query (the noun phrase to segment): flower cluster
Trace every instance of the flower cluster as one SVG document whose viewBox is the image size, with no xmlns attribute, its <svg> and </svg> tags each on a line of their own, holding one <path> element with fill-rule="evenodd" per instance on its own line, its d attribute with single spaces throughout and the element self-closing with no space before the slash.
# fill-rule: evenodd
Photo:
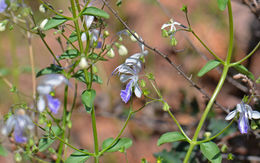
<svg viewBox="0 0 260 163">
<path fill-rule="evenodd" d="M 257 111 L 252 110 L 251 106 L 248 105 L 243 102 L 239 103 L 241 104 L 237 104 L 236 109 L 231 112 L 227 115 L 225 119 L 227 120 L 231 120 L 232 119 L 238 114 L 239 114 L 238 127 L 239 129 L 242 134 L 246 134 L 248 132 L 249 126 L 249 120 L 247 119 L 260 119 L 260 113 Z"/>
<path fill-rule="evenodd" d="M 187 28 L 181 24 L 182 23 L 177 22 L 172 19 L 170 19 L 169 23 L 166 23 L 161 26 L 162 33 L 164 37 L 166 37 L 170 36 L 171 41 L 171 45 L 174 46 L 177 44 L 177 40 L 175 39 L 174 34 L 175 34 L 177 29 L 176 29 L 175 25 L 182 26 L 180 27 Z M 167 32 L 166 28 L 168 28 L 169 26 L 169 30 Z"/>
<path fill-rule="evenodd" d="M 52 97 L 50 94 L 54 89 L 56 87 L 63 83 L 69 85 L 69 81 L 63 75 L 59 74 L 50 74 L 42 76 L 42 79 L 40 83 L 37 87 L 37 91 L 39 95 L 38 98 L 37 103 L 37 107 L 40 112 L 41 112 L 45 109 L 46 105 L 45 98 L 47 99 L 47 103 L 49 108 L 52 112 L 56 114 L 57 113 L 60 106 L 60 101 L 57 99 Z"/>
<path fill-rule="evenodd" d="M 34 128 L 34 125 L 29 116 L 25 114 L 25 110 L 21 109 L 20 109 L 16 111 L 15 114 L 10 116 L 6 122 L 5 126 L 2 129 L 2 134 L 7 136 L 8 135 L 12 132 L 13 128 L 14 130 L 14 138 L 17 143 L 25 143 L 27 140 L 26 135 L 26 131 L 31 130 Z"/>
<path fill-rule="evenodd" d="M 141 60 L 144 56 L 148 54 L 148 50 L 144 50 L 144 46 L 145 45 L 141 44 L 141 52 L 139 53 L 137 53 L 127 58 L 124 63 L 118 66 L 112 73 L 112 75 L 118 74 L 120 76 L 120 80 L 123 84 L 124 83 L 128 82 L 125 89 L 120 91 L 122 92 L 120 94 L 122 100 L 126 103 L 129 101 L 132 94 L 133 89 L 136 96 L 136 97 L 140 98 L 142 94 L 142 92 L 138 84 L 138 79 L 139 79 L 138 75 L 142 68 L 142 60 Z"/>
</svg>

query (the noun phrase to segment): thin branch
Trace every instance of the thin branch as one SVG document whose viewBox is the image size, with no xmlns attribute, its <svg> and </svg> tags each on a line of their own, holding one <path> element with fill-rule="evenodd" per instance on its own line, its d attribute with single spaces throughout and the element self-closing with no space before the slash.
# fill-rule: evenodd
<svg viewBox="0 0 260 163">
<path fill-rule="evenodd" d="M 147 44 L 135 35 L 130 28 L 121 18 L 116 11 L 112 8 L 111 7 L 106 0 L 102 0 L 103 2 L 113 14 L 124 26 L 132 35 L 138 42 L 142 44 L 149 49 L 153 51 L 165 59 L 171 66 L 177 70 L 179 74 L 183 76 L 188 82 L 200 92 L 208 99 L 210 99 L 210 96 L 201 88 L 186 75 L 173 61 L 171 61 L 169 57 L 157 49 Z M 228 113 L 229 112 L 226 108 L 215 101 L 215 104 L 224 111 Z"/>
</svg>

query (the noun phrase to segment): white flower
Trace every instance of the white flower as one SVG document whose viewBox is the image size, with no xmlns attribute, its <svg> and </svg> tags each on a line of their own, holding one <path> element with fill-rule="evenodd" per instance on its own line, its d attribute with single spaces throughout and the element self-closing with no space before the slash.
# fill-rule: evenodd
<svg viewBox="0 0 260 163">
<path fill-rule="evenodd" d="M 243 102 L 239 103 L 241 104 L 237 104 L 236 109 L 231 112 L 226 116 L 225 120 L 230 120 L 234 118 L 238 113 L 239 115 L 238 126 L 241 133 L 244 134 L 248 132 L 249 124 L 248 118 L 249 119 L 260 119 L 260 113 L 257 111 L 252 110 L 251 106 L 248 105 Z"/>
<path fill-rule="evenodd" d="M 172 19 L 170 19 L 170 22 L 162 25 L 161 30 L 165 28 L 170 27 L 170 30 L 168 31 L 172 32 L 176 31 L 176 29 L 175 25 L 180 25 L 178 26 L 182 25 L 178 22 L 176 22 Z"/>
</svg>

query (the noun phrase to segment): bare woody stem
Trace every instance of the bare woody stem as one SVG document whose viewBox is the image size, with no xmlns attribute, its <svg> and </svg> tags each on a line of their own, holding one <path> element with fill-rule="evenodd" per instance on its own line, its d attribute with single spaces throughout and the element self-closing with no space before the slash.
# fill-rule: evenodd
<svg viewBox="0 0 260 163">
<path fill-rule="evenodd" d="M 27 32 L 27 35 L 29 47 L 29 54 L 31 67 L 32 75 L 32 79 L 33 95 L 33 99 L 37 98 L 36 97 L 36 79 L 35 68 L 34 57 L 33 52 L 32 41 L 32 37 L 30 32 Z"/>
<path fill-rule="evenodd" d="M 200 87 L 194 82 L 193 81 L 190 77 L 183 72 L 179 66 L 178 66 L 172 61 L 170 59 L 167 55 L 163 53 L 159 50 L 147 44 L 143 41 L 138 38 L 132 31 L 129 26 L 125 23 L 115 10 L 110 6 L 106 0 L 102 0 L 103 2 L 107 7 L 113 14 L 124 26 L 132 35 L 138 42 L 142 44 L 147 48 L 153 51 L 157 54 L 165 59 L 173 68 L 177 70 L 179 74 L 183 76 L 185 80 L 186 80 L 194 87 L 200 92 L 208 99 L 212 98 L 211 97 L 211 96 L 206 93 L 205 90 Z M 215 101 L 214 103 L 220 108 L 227 113 L 228 113 L 228 110 L 223 106 L 217 102 Z"/>
</svg>

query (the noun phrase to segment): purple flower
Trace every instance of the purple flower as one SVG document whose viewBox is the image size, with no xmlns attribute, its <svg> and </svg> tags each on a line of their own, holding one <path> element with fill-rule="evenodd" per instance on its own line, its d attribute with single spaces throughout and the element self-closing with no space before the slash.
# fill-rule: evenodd
<svg viewBox="0 0 260 163">
<path fill-rule="evenodd" d="M 4 12 L 7 7 L 7 5 L 5 1 L 6 0 L 0 0 L 0 13 Z"/>
<path fill-rule="evenodd" d="M 58 112 L 58 110 L 60 106 L 61 102 L 56 98 L 54 98 L 50 95 L 46 95 L 48 102 L 48 106 L 51 111 L 55 114 L 59 113 Z"/>
<path fill-rule="evenodd" d="M 231 112 L 227 115 L 225 119 L 227 120 L 231 120 L 232 119 L 238 114 L 239 114 L 238 127 L 240 131 L 242 134 L 246 134 L 248 132 L 249 126 L 249 120 L 247 119 L 260 119 L 260 113 L 257 111 L 253 111 L 251 107 L 243 102 L 239 103 L 241 104 L 237 104 L 236 109 Z"/>
<path fill-rule="evenodd" d="M 10 116 L 6 122 L 5 126 L 2 129 L 2 134 L 7 136 L 8 135 L 12 132 L 13 128 L 14 130 L 14 138 L 17 143 L 25 143 L 27 140 L 27 130 L 32 130 L 34 126 L 34 125 L 29 116 L 24 113 L 26 112 L 22 109 L 20 109 L 16 111 L 15 114 Z"/>
<path fill-rule="evenodd" d="M 47 99 L 47 103 L 50 110 L 55 114 L 57 114 L 61 103 L 58 99 L 54 98 L 50 95 L 49 95 L 54 89 L 56 87 L 62 84 L 63 83 L 70 85 L 68 79 L 66 79 L 63 75 L 59 74 L 49 74 L 43 76 L 41 81 L 39 85 L 37 87 L 37 91 L 39 95 L 38 98 L 37 103 L 37 107 L 40 112 L 41 112 L 45 109 L 46 105 L 45 98 Z"/>
<path fill-rule="evenodd" d="M 142 94 L 142 92 L 138 84 L 138 79 L 139 79 L 138 75 L 142 68 L 142 64 L 141 57 L 145 56 L 149 52 L 145 51 L 144 50 L 141 46 L 142 52 L 138 53 L 135 54 L 126 59 L 124 63 L 118 66 L 112 73 L 112 75 L 114 75 L 118 74 L 120 76 L 120 80 L 123 84 L 124 83 L 128 82 L 126 86 L 125 90 L 121 90 L 121 91 L 120 95 L 122 100 L 126 103 L 129 101 L 132 94 L 132 90 L 134 89 L 134 94 L 135 92 L 136 97 L 140 98 Z"/>
</svg>

